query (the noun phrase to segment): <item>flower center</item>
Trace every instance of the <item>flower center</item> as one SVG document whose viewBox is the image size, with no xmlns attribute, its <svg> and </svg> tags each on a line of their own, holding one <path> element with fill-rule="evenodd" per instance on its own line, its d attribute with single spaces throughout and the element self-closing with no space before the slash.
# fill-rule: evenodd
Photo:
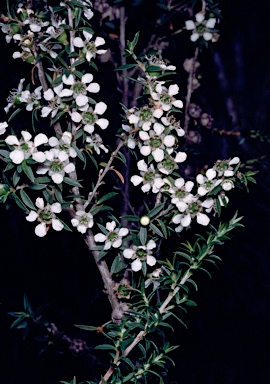
<svg viewBox="0 0 270 384">
<path fill-rule="evenodd" d="M 113 242 L 117 240 L 118 236 L 119 235 L 115 232 L 114 231 L 110 232 L 107 236 L 108 240 L 111 242 Z"/>
<path fill-rule="evenodd" d="M 89 218 L 85 215 L 81 217 L 80 220 L 79 220 L 82 225 L 88 225 L 89 221 Z"/>
<path fill-rule="evenodd" d="M 138 248 L 135 253 L 136 257 L 140 259 L 145 259 L 147 255 L 147 251 L 143 249 L 139 248 Z"/>
<path fill-rule="evenodd" d="M 89 112 L 85 112 L 83 116 L 82 122 L 84 123 L 82 124 L 92 124 L 94 123 L 96 119 L 94 114 L 95 113 L 91 112 L 87 111 Z"/>
<path fill-rule="evenodd" d="M 86 42 L 85 44 L 85 48 L 86 50 L 92 52 L 90 53 L 95 53 L 96 51 L 97 50 L 95 45 L 94 42 Z"/>
<path fill-rule="evenodd" d="M 21 142 L 20 147 L 24 152 L 28 152 L 29 147 L 27 143 L 22 143 Z"/>
<path fill-rule="evenodd" d="M 166 158 L 166 159 L 162 161 L 162 165 L 165 169 L 169 171 L 173 171 L 175 167 L 175 165 L 173 161 L 169 158 Z"/>
<path fill-rule="evenodd" d="M 195 215 L 196 214 L 199 212 L 200 212 L 201 208 L 198 203 L 194 202 L 195 203 L 191 203 L 188 208 L 188 209 L 190 213 L 191 214 Z"/>
<path fill-rule="evenodd" d="M 47 224 L 51 223 L 52 215 L 51 211 L 45 208 L 46 209 L 41 210 L 39 214 L 39 217 L 41 221 L 46 223 Z"/>
<path fill-rule="evenodd" d="M 162 145 L 162 141 L 157 137 L 154 137 L 150 139 L 150 146 L 153 148 L 158 148 Z"/>
<path fill-rule="evenodd" d="M 155 178 L 155 173 L 151 171 L 147 172 L 144 174 L 144 180 L 147 182 L 152 182 Z"/>
<path fill-rule="evenodd" d="M 171 102 L 171 98 L 168 94 L 164 94 L 160 96 L 160 101 L 165 104 L 170 104 Z"/>
<path fill-rule="evenodd" d="M 86 89 L 85 84 L 81 83 L 82 82 L 78 82 L 73 85 L 73 89 L 74 93 L 78 95 L 79 94 L 85 94 Z"/>
<path fill-rule="evenodd" d="M 70 148 L 68 144 L 62 143 L 60 143 L 59 148 L 60 150 L 65 151 L 66 151 Z"/>
<path fill-rule="evenodd" d="M 144 121 L 147 121 L 151 119 L 152 117 L 152 113 L 150 109 L 146 108 L 145 108 L 141 110 L 140 115 L 140 119 Z"/>
<path fill-rule="evenodd" d="M 182 189 L 178 189 L 175 193 L 175 196 L 178 198 L 184 198 L 185 197 L 185 193 Z"/>
<path fill-rule="evenodd" d="M 50 170 L 55 173 L 60 172 L 62 171 L 63 167 L 63 165 L 61 161 L 60 160 L 57 160 L 53 161 L 50 165 Z"/>
<path fill-rule="evenodd" d="M 224 161 L 218 161 L 216 164 L 216 168 L 218 171 L 222 171 L 222 172 L 226 171 L 229 167 L 228 163 Z"/>
<path fill-rule="evenodd" d="M 204 183 L 204 187 L 208 190 L 210 190 L 212 188 L 213 182 L 209 180 Z"/>
</svg>

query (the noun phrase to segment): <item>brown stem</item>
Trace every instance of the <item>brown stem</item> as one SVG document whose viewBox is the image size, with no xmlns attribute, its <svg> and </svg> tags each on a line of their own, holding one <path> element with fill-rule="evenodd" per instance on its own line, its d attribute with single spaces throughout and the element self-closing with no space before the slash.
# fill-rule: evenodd
<svg viewBox="0 0 270 384">
<path fill-rule="evenodd" d="M 184 126 L 183 128 L 185 131 L 187 133 L 189 121 L 189 109 L 191 98 L 193 91 L 193 82 L 196 72 L 196 62 L 198 55 L 198 51 L 199 53 L 198 46 L 195 51 L 194 56 L 192 59 L 192 63 L 191 70 L 190 70 L 188 78 L 187 91 L 186 99 L 185 112 Z"/>
</svg>

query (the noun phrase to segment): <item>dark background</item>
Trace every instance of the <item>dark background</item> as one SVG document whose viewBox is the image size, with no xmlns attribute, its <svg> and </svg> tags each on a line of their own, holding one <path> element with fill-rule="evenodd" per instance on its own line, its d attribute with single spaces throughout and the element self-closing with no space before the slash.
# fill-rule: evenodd
<svg viewBox="0 0 270 384">
<path fill-rule="evenodd" d="M 251 186 L 249 194 L 235 191 L 231 199 L 228 217 L 238 209 L 245 227 L 234 231 L 232 240 L 217 251 L 223 260 L 218 271 L 213 269 L 212 280 L 203 274 L 198 276 L 199 291 L 190 295 L 198 304 L 198 308 L 191 308 L 184 318 L 189 330 L 177 324 L 172 340 L 181 346 L 173 355 L 177 367 L 170 370 L 168 382 L 172 384 L 250 384 L 266 384 L 270 382 L 269 357 L 270 317 L 269 202 L 269 143 L 249 138 L 251 130 L 261 130 L 269 136 L 270 101 L 269 96 L 270 73 L 269 28 L 270 4 L 267 0 L 254 3 L 254 1 L 227 0 L 222 2 L 223 19 L 220 40 L 201 62 L 203 66 L 202 91 L 206 110 L 214 116 L 216 125 L 221 129 L 240 130 L 247 139 L 240 147 L 237 138 L 230 136 L 203 135 L 209 142 L 204 147 L 204 156 L 210 159 L 218 154 L 223 157 L 239 155 L 244 161 L 265 156 L 255 168 L 260 171 L 257 177 L 257 185 Z M 70 381 L 75 374 L 79 380 L 89 380 L 95 363 L 90 355 L 75 356 L 63 346 L 64 354 L 59 354 L 52 347 L 39 356 L 38 352 L 46 343 L 35 340 L 31 336 L 23 340 L 21 330 L 8 330 L 13 319 L 6 312 L 23 310 L 23 295 L 27 295 L 34 308 L 49 303 L 44 315 L 47 320 L 55 323 L 59 329 L 74 338 L 85 338 L 88 346 L 105 340 L 74 328 L 74 324 L 100 324 L 108 318 L 107 303 L 95 265 L 77 233 L 68 235 L 49 232 L 45 239 L 38 239 L 33 232 L 33 226 L 26 223 L 24 215 L 15 206 L 6 212 L 5 207 L 1 206 L 0 232 L 1 236 L 0 261 L 0 383 L 11 384 L 53 384 L 63 380 Z M 6 104 L 4 99 L 12 87 L 16 87 L 20 78 L 27 75 L 28 67 L 21 69 L 20 63 L 11 59 L 12 49 L 5 44 L 1 35 L 1 69 L 0 78 L 1 110 Z M 110 73 L 103 80 L 107 86 L 115 87 Z M 178 57 L 170 58 L 174 64 L 182 58 Z M 103 96 L 111 101 L 110 92 Z M 6 119 L 1 114 L 1 122 Z"/>
</svg>

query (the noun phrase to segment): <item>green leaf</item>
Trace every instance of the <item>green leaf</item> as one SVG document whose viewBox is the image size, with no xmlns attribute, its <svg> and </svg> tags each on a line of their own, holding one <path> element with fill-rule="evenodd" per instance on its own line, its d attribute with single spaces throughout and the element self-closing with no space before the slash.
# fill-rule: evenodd
<svg viewBox="0 0 270 384">
<path fill-rule="evenodd" d="M 159 230 L 159 228 L 154 225 L 154 224 L 150 222 L 150 225 L 149 225 L 152 230 L 159 236 L 164 238 L 164 237 L 163 233 Z"/>
<path fill-rule="evenodd" d="M 16 187 L 16 186 L 20 180 L 20 175 L 16 170 L 13 175 L 13 186 Z"/>
<path fill-rule="evenodd" d="M 72 68 L 74 68 L 86 62 L 86 59 L 84 58 L 80 58 L 80 59 L 75 61 L 72 65 Z"/>
<path fill-rule="evenodd" d="M 64 182 L 69 185 L 74 186 L 75 186 L 83 188 L 83 187 L 79 182 L 68 177 L 64 177 L 63 182 Z"/>
<path fill-rule="evenodd" d="M 12 195 L 17 205 L 22 209 L 27 212 L 28 212 L 28 209 L 27 208 L 19 198 L 20 197 L 16 196 L 16 194 L 14 194 Z"/>
<path fill-rule="evenodd" d="M 64 110 L 60 112 L 52 119 L 51 120 L 50 125 L 52 126 L 55 122 L 61 118 L 66 112 L 65 110 Z"/>
<path fill-rule="evenodd" d="M 19 108 L 15 110 L 11 115 L 8 120 L 8 122 L 12 120 L 12 119 L 23 109 Z"/>
<path fill-rule="evenodd" d="M 0 155 L 1 155 L 5 158 L 10 158 L 10 152 L 6 150 L 0 150 Z"/>
<path fill-rule="evenodd" d="M 31 210 L 36 211 L 36 208 L 30 198 L 27 194 L 23 189 L 20 189 L 20 194 L 21 198 L 25 205 L 31 209 Z"/>
<path fill-rule="evenodd" d="M 63 199 L 62 194 L 55 186 L 54 189 L 54 193 L 56 198 L 61 205 L 63 203 Z"/>
<path fill-rule="evenodd" d="M 22 165 L 22 169 L 23 171 L 26 175 L 31 181 L 32 182 L 34 182 L 35 178 L 32 170 L 31 167 L 28 166 L 25 160 L 24 160 L 21 165 Z"/>
<path fill-rule="evenodd" d="M 93 349 L 106 350 L 115 350 L 115 347 L 109 344 L 102 344 L 97 346 Z"/>
<path fill-rule="evenodd" d="M 112 211 L 113 209 L 112 207 L 104 205 L 99 205 L 101 206 L 95 206 L 91 208 L 90 212 L 93 216 L 100 212 L 101 211 Z"/>
<path fill-rule="evenodd" d="M 75 327 L 76 327 L 83 330 L 90 331 L 97 331 L 98 327 L 91 326 L 85 325 L 76 325 L 75 323 Z"/>
<path fill-rule="evenodd" d="M 38 177 L 34 179 L 34 183 L 37 184 L 47 184 L 51 182 L 51 179 L 49 177 L 45 176 L 43 177 Z"/>
<path fill-rule="evenodd" d="M 135 222 L 139 222 L 140 220 L 141 219 L 137 216 L 131 215 L 126 215 L 119 217 L 124 220 Z"/>
<path fill-rule="evenodd" d="M 159 205 L 158 205 L 152 209 L 152 210 L 147 213 L 147 216 L 151 218 L 159 213 L 164 207 L 164 203 L 163 203 Z"/>
<path fill-rule="evenodd" d="M 107 194 L 100 198 L 96 203 L 97 204 L 101 204 L 106 201 L 119 194 L 116 192 L 111 192 Z"/>
<path fill-rule="evenodd" d="M 118 256 L 117 255 L 113 262 L 111 266 L 110 274 L 111 273 L 113 275 L 118 273 L 127 267 L 127 265 L 123 259 L 122 259 Z"/>
<path fill-rule="evenodd" d="M 157 220 L 160 226 L 165 238 L 167 239 L 167 230 L 165 225 L 162 220 L 158 219 Z"/>
<path fill-rule="evenodd" d="M 144 245 L 146 244 L 147 236 L 147 229 L 145 227 L 141 227 L 140 229 L 139 236 L 141 244 Z"/>
<path fill-rule="evenodd" d="M 158 66 L 156 66 L 150 65 L 152 66 L 149 66 L 146 68 L 146 72 L 162 72 L 162 68 Z"/>
<path fill-rule="evenodd" d="M 115 71 L 117 71 L 129 69 L 133 68 L 137 66 L 137 64 L 125 64 L 127 65 L 123 65 L 121 66 L 116 68 Z"/>
</svg>

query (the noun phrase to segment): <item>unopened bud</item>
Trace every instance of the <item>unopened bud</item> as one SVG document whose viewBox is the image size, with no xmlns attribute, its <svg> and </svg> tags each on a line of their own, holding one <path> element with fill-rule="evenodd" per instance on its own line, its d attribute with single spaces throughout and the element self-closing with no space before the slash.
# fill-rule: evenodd
<svg viewBox="0 0 270 384">
<path fill-rule="evenodd" d="M 145 226 L 149 225 L 150 221 L 150 218 L 147 216 L 142 216 L 140 219 L 140 221 L 141 225 Z"/>
</svg>

